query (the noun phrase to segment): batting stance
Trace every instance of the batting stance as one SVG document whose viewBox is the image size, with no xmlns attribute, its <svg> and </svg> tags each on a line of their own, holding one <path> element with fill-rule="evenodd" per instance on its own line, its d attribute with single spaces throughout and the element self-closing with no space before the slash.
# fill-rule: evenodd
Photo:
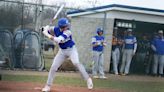
<svg viewBox="0 0 164 92">
<path fill-rule="evenodd" d="M 132 35 L 132 29 L 128 29 L 127 31 L 128 31 L 127 37 L 126 35 L 124 39 L 123 50 L 122 63 L 121 64 L 120 73 L 121 75 L 125 75 L 129 74 L 129 70 L 132 58 L 135 54 L 137 47 L 137 42 L 136 37 Z"/>
<path fill-rule="evenodd" d="M 44 27 L 44 29 L 43 34 L 58 44 L 60 48 L 57 54 L 53 60 L 53 62 L 49 72 L 47 83 L 43 89 L 41 90 L 44 92 L 50 91 L 50 88 L 53 82 L 54 77 L 56 74 L 56 72 L 60 66 L 64 61 L 65 59 L 69 57 L 71 60 L 74 66 L 76 66 L 82 75 L 85 80 L 87 81 L 87 85 L 88 89 L 92 89 L 93 87 L 92 79 L 91 79 L 83 66 L 79 61 L 78 53 L 76 48 L 75 45 L 74 41 L 72 39 L 72 34 L 70 30 L 69 29 L 69 22 L 67 18 L 62 18 L 58 20 L 58 27 L 52 27 L 52 28 L 48 26 Z"/>
<path fill-rule="evenodd" d="M 103 32 L 102 28 L 97 28 L 97 34 L 99 35 L 94 36 L 92 39 L 93 53 L 93 63 L 94 61 L 92 69 L 93 78 L 99 78 L 104 79 L 107 77 L 104 76 L 103 63 L 104 59 L 103 54 L 103 48 L 106 44 L 104 40 L 104 36 L 103 38 L 102 34 L 103 36 Z M 100 76 L 98 76 L 97 72 L 99 72 Z"/>
</svg>

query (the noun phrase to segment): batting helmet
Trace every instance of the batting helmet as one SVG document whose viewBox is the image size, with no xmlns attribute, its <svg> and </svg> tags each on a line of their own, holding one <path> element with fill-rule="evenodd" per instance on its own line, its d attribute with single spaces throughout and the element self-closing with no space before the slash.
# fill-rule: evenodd
<svg viewBox="0 0 164 92">
<path fill-rule="evenodd" d="M 65 27 L 69 25 L 69 22 L 67 18 L 62 18 L 58 20 L 58 26 L 61 28 Z"/>
<path fill-rule="evenodd" d="M 103 32 L 103 29 L 101 28 L 97 28 L 97 35 L 99 32 Z"/>
</svg>

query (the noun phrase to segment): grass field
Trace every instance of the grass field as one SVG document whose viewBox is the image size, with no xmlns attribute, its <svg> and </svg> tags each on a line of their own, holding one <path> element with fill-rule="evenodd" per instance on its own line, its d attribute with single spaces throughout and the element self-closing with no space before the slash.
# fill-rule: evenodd
<svg viewBox="0 0 164 92">
<path fill-rule="evenodd" d="M 123 92 L 164 92 L 164 80 L 162 77 L 161 80 L 163 81 L 157 81 L 149 79 L 151 80 L 149 81 L 144 81 L 144 79 L 139 79 L 139 81 L 137 80 L 130 79 L 132 77 L 126 77 L 128 78 L 125 80 L 120 78 L 118 79 L 114 77 L 110 78 L 110 76 L 108 80 L 99 80 L 95 79 L 94 82 L 94 86 L 98 88 L 102 88 L 117 89 L 122 91 Z M 46 82 L 47 76 L 36 76 L 18 75 L 3 75 L 2 78 L 3 80 L 8 81 L 28 82 L 33 82 L 42 83 L 44 84 Z M 84 87 L 86 86 L 85 82 L 78 77 L 77 78 L 73 77 L 61 76 L 57 76 L 54 82 L 55 84 L 64 85 L 68 85 Z M 46 58 L 45 59 L 46 63 L 45 66 L 47 70 L 49 70 L 52 62 L 53 57 L 53 53 L 51 52 L 45 52 L 45 54 L 44 54 Z M 159 78 L 158 80 L 160 80 Z M 129 81 L 128 79 L 129 78 Z"/>
<path fill-rule="evenodd" d="M 164 92 L 164 86 L 163 88 L 164 83 L 163 81 L 159 82 L 161 81 L 144 81 L 140 80 L 140 81 L 129 80 L 113 79 L 113 76 L 111 79 L 103 80 L 95 79 L 94 82 L 94 86 L 97 88 L 103 88 L 121 90 L 121 92 Z M 19 75 L 3 75 L 2 78 L 4 81 L 10 81 L 27 82 L 42 83 L 44 84 L 46 82 L 47 76 L 35 76 Z M 85 83 L 81 78 L 77 77 L 71 77 L 61 76 L 57 76 L 54 82 L 55 84 L 64 85 L 75 86 L 82 87 L 86 87 L 86 85 Z"/>
<path fill-rule="evenodd" d="M 119 92 L 164 92 L 164 78 L 153 77 L 147 76 L 138 76 L 133 75 L 127 76 L 121 77 L 123 76 L 108 75 L 109 78 L 107 80 L 103 80 L 95 79 L 93 80 L 95 89 L 96 88 L 105 89 L 110 89 L 119 90 Z M 40 83 L 44 85 L 47 79 L 47 76 L 43 75 L 42 74 L 42 72 L 38 72 L 42 75 L 27 75 L 27 74 L 23 72 L 23 75 L 11 74 L 3 74 L 2 77 L 2 81 L 10 81 L 23 82 Z M 78 76 L 73 77 L 70 73 L 65 74 L 67 75 L 62 75 L 56 76 L 56 78 L 54 82 L 54 84 L 67 86 L 80 87 L 86 87 L 86 83 Z M 46 53 L 45 56 L 46 65 L 45 66 L 47 70 L 49 70 L 51 65 L 53 56 L 52 53 Z M 76 76 L 76 73 L 75 74 Z"/>
</svg>

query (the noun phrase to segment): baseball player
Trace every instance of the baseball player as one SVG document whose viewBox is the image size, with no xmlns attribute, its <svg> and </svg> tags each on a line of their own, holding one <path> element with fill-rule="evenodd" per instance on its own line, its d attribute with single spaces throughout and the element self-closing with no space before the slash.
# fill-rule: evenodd
<svg viewBox="0 0 164 92">
<path fill-rule="evenodd" d="M 128 28 L 127 33 L 128 31 L 127 36 L 126 35 L 124 39 L 123 50 L 122 48 L 123 52 L 122 61 L 121 65 L 120 72 L 121 75 L 125 75 L 129 74 L 129 70 L 132 58 L 135 54 L 137 47 L 137 42 L 136 37 L 132 35 L 132 29 L 129 29 Z"/>
<path fill-rule="evenodd" d="M 57 54 L 54 59 L 51 67 L 49 73 L 47 82 L 45 86 L 42 90 L 44 92 L 50 91 L 50 88 L 53 82 L 53 80 L 55 76 L 56 72 L 60 66 L 64 61 L 65 59 L 69 57 L 71 60 L 74 66 L 76 66 L 82 75 L 85 80 L 87 81 L 87 85 L 88 89 L 92 89 L 93 87 L 92 79 L 91 79 L 83 66 L 79 61 L 78 53 L 76 48 L 75 45 L 74 41 L 72 39 L 72 34 L 70 30 L 69 29 L 69 22 L 67 18 L 62 18 L 58 20 L 58 26 L 56 27 L 51 27 L 47 26 L 43 28 L 44 30 L 43 29 L 43 34 L 58 44 L 60 48 Z"/>
<path fill-rule="evenodd" d="M 112 58 L 113 70 L 115 75 L 118 75 L 118 66 L 120 59 L 120 47 L 122 43 L 122 40 L 117 37 L 117 32 L 116 34 L 117 30 L 115 27 L 112 40 Z"/>
<path fill-rule="evenodd" d="M 150 62 L 148 58 L 150 54 L 150 49 L 151 45 L 150 47 L 150 40 L 149 42 L 148 37 L 145 33 L 142 37 L 144 37 L 139 41 L 138 42 L 137 55 L 137 61 L 139 61 L 144 64 L 145 71 L 147 74 L 150 67 Z"/>
<path fill-rule="evenodd" d="M 157 75 L 157 69 L 158 71 L 159 70 L 158 74 L 159 72 L 159 76 L 163 76 L 164 62 L 164 41 L 163 30 L 159 30 L 158 33 L 159 36 L 157 37 L 159 38 L 155 38 L 152 43 L 152 49 L 153 49 L 155 53 L 154 57 L 153 72 L 154 75 Z M 158 69 L 158 65 L 159 65 L 159 69 Z"/>
<path fill-rule="evenodd" d="M 106 44 L 104 40 L 104 36 L 103 38 L 102 34 L 103 36 L 103 32 L 102 28 L 97 28 L 97 34 L 99 34 L 93 37 L 92 38 L 93 53 L 93 63 L 94 61 L 92 69 L 93 78 L 97 78 L 106 79 L 107 77 L 106 78 L 104 74 L 103 63 L 104 59 L 103 54 L 103 49 Z M 97 72 L 99 72 L 100 76 L 97 75 Z"/>
</svg>

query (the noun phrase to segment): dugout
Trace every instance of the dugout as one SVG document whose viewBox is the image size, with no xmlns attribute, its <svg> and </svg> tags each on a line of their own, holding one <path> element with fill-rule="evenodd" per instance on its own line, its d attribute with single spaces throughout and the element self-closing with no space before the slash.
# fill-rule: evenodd
<svg viewBox="0 0 164 92">
<path fill-rule="evenodd" d="M 132 28 L 134 33 L 137 37 L 137 39 L 141 39 L 142 34 L 149 34 L 151 35 L 156 32 L 160 29 L 164 29 L 163 25 L 164 23 L 164 10 L 160 9 L 146 7 L 134 6 L 115 4 L 111 4 L 109 5 L 91 8 L 86 9 L 82 10 L 71 11 L 67 13 L 71 20 L 71 29 L 78 48 L 80 61 L 86 66 L 88 66 L 89 62 L 92 62 L 92 55 L 91 42 L 91 38 L 97 33 L 95 32 L 97 27 L 103 27 L 105 39 L 107 40 L 107 45 L 104 51 L 104 59 L 105 59 L 104 63 L 104 67 L 106 72 L 109 72 L 111 61 L 111 54 L 112 36 L 114 28 L 115 27 L 117 26 L 121 35 L 125 31 L 121 31 L 121 30 L 125 30 L 129 28 Z M 131 67 L 132 69 L 133 67 L 132 72 L 140 71 L 137 69 L 141 69 L 140 63 L 134 64 L 137 62 L 133 63 L 132 63 Z"/>
<path fill-rule="evenodd" d="M 15 68 L 30 69 L 41 70 L 44 68 L 44 62 L 41 46 L 41 42 L 40 38 L 39 33 L 31 29 L 25 29 L 23 30 L 19 30 L 15 31 L 14 36 L 14 47 L 15 57 L 16 61 Z"/>
<path fill-rule="evenodd" d="M 159 30 L 164 30 L 164 24 L 160 23 L 147 22 L 132 20 L 119 19 L 115 19 L 114 22 L 114 28 L 117 28 L 117 36 L 121 38 L 123 38 L 125 34 L 127 29 L 133 29 L 133 34 L 136 36 L 137 40 L 138 47 L 136 48 L 138 48 L 136 53 L 132 60 L 130 72 L 133 73 L 141 74 L 145 73 L 145 68 L 147 64 L 150 64 L 150 68 L 149 70 L 151 74 L 152 69 L 153 57 L 151 60 L 147 58 L 145 58 L 145 61 L 142 61 L 140 60 L 139 51 L 140 53 L 139 49 L 141 45 L 139 45 L 142 40 L 143 40 L 143 36 L 145 36 L 146 35 L 148 40 L 151 41 L 154 37 L 154 36 L 158 31 Z M 149 58 L 149 54 L 150 54 L 149 52 L 148 56 Z M 112 67 L 110 70 L 112 71 Z M 151 52 L 151 50 L 148 51 Z M 112 65 L 113 64 L 109 65 L 112 66 Z"/>
<path fill-rule="evenodd" d="M 4 29 L 0 29 L 0 66 L 1 68 L 5 68 L 6 70 L 6 68 L 13 69 L 14 67 L 14 59 L 13 54 L 14 56 L 13 49 L 13 37 L 10 31 Z"/>
</svg>

